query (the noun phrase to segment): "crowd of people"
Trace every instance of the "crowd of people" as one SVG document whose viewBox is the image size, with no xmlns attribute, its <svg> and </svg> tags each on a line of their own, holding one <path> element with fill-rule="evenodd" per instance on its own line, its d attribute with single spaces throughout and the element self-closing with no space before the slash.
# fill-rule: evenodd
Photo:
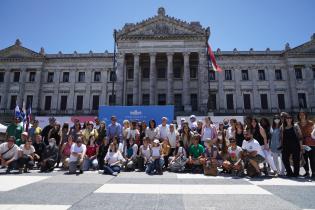
<svg viewBox="0 0 315 210">
<path fill-rule="evenodd" d="M 163 117 L 159 126 L 153 118 L 148 122 L 141 122 L 124 120 L 122 124 L 118 123 L 115 116 L 111 116 L 111 123 L 107 125 L 96 117 L 94 121 L 86 122 L 82 125 L 77 119 L 71 128 L 68 123 L 61 124 L 53 117 L 49 118 L 49 125 L 40 128 L 37 120 L 33 120 L 32 128 L 24 130 L 19 118 L 15 118 L 15 122 L 8 127 L 6 141 L 0 145 L 0 151 L 1 167 L 6 169 L 7 174 L 16 169 L 20 173 L 26 173 L 36 168 L 43 172 L 49 172 L 59 167 L 71 174 L 83 173 L 89 170 L 98 170 L 103 173 L 116 176 L 122 171 L 141 171 L 151 175 L 156 174 L 162 175 L 164 171 L 202 173 L 215 176 L 219 173 L 225 173 L 234 176 L 248 176 L 252 177 L 265 175 L 275 177 L 282 176 L 293 177 L 302 176 L 315 179 L 315 127 L 313 122 L 309 120 L 306 112 L 300 111 L 295 122 L 294 117 L 287 113 L 283 113 L 274 116 L 271 123 L 267 118 L 257 118 L 250 116 L 244 118 L 244 123 L 233 118 L 224 120 L 216 126 L 211 120 L 211 117 L 207 116 L 202 120 L 197 120 L 196 116 L 190 115 L 189 122 L 182 118 L 180 124 L 172 123 L 168 124 L 168 119 Z M 304 167 L 306 174 L 300 174 L 300 167 Z"/>
</svg>

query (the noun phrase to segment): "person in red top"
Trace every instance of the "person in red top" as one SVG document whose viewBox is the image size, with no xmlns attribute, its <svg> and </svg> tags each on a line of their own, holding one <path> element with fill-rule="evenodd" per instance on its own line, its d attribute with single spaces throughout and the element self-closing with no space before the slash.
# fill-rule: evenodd
<svg viewBox="0 0 315 210">
<path fill-rule="evenodd" d="M 310 176 L 309 171 L 309 162 L 310 162 L 312 173 L 312 179 L 315 179 L 315 141 L 311 136 L 312 130 L 313 132 L 314 123 L 308 119 L 308 116 L 306 112 L 302 111 L 301 110 L 298 114 L 297 119 L 298 117 L 298 124 L 302 133 L 303 139 L 303 145 L 306 145 L 310 147 L 312 149 L 309 151 L 304 151 L 304 155 L 305 163 L 304 168 L 306 172 L 303 176 L 305 177 L 309 177 Z"/>
<path fill-rule="evenodd" d="M 61 153 L 61 157 L 62 165 L 63 169 L 68 169 L 69 163 L 69 159 L 71 152 L 71 147 L 74 142 L 74 137 L 71 135 L 69 135 L 67 139 L 67 143 L 66 141 L 62 146 L 60 151 Z"/>
<path fill-rule="evenodd" d="M 95 136 L 93 135 L 91 136 L 90 136 L 88 144 L 86 146 L 86 155 L 84 159 L 83 167 L 83 171 L 87 171 L 92 167 L 94 170 L 97 169 L 98 165 L 98 162 L 96 156 L 97 147 L 98 147 L 96 143 L 95 142 Z"/>
</svg>

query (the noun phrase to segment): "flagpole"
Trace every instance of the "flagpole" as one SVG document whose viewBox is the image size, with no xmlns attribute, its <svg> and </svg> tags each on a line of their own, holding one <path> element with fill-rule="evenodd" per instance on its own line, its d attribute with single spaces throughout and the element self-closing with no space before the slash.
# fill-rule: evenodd
<svg viewBox="0 0 315 210">
<path fill-rule="evenodd" d="M 208 79 L 208 105 L 207 109 L 208 107 L 208 113 L 210 110 L 210 88 L 211 90 L 210 81 L 210 64 L 209 66 L 210 59 L 207 48 L 207 42 L 206 42 L 205 46 L 206 44 L 207 59 L 207 63 Z"/>
<path fill-rule="evenodd" d="M 115 101 L 114 98 L 114 93 L 115 95 L 114 88 L 114 84 L 116 80 L 116 30 L 114 30 L 114 48 L 113 63 L 113 67 L 111 77 L 112 75 L 111 81 L 112 79 L 112 98 L 110 106 L 111 105 L 115 105 L 116 101 L 116 95 L 115 97 Z"/>
</svg>

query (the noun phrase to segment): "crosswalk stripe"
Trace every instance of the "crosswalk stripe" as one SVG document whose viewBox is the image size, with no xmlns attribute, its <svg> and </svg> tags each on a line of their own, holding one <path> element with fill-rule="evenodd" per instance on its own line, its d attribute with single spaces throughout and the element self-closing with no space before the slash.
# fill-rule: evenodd
<svg viewBox="0 0 315 210">
<path fill-rule="evenodd" d="M 30 184 L 49 178 L 48 176 L 2 176 L 0 177 L 1 181 L 0 188 L 0 192 L 3 191 L 8 191 Z"/>
<path fill-rule="evenodd" d="M 253 185 L 185 185 L 163 184 L 105 184 L 93 193 L 103 193 L 126 194 L 190 194 L 197 195 L 195 194 L 201 195 L 214 194 L 212 195 L 219 194 L 238 194 L 267 195 L 271 195 L 271 193 L 257 186 Z"/>
<path fill-rule="evenodd" d="M 11 210 L 15 209 L 24 210 L 43 210 L 41 209 L 50 210 L 65 210 L 70 208 L 72 206 L 70 205 L 38 205 L 20 204 L 0 204 L 0 209 L 3 210 Z"/>
<path fill-rule="evenodd" d="M 270 179 L 249 180 L 249 179 L 246 180 L 252 184 L 260 186 L 315 186 L 315 182 L 313 182 L 303 179 L 293 179 L 295 180 L 290 179 L 274 178 Z"/>
</svg>

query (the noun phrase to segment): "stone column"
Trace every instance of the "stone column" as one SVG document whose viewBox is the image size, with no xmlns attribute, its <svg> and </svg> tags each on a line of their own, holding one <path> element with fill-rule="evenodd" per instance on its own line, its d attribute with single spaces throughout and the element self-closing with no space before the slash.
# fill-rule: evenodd
<svg viewBox="0 0 315 210">
<path fill-rule="evenodd" d="M 117 56 L 117 67 L 116 72 L 117 80 L 115 84 L 116 105 L 123 105 L 124 97 L 125 76 L 124 72 L 125 58 L 125 54 L 123 53 L 119 53 Z M 111 92 L 108 94 L 111 95 Z M 110 85 L 112 85 L 111 83 Z"/>
<path fill-rule="evenodd" d="M 174 94 L 173 77 L 173 53 L 167 53 L 167 62 L 168 60 L 167 67 L 167 104 L 170 104 L 168 105 L 174 104 Z"/>
<path fill-rule="evenodd" d="M 289 82 L 289 86 L 290 88 L 288 92 L 288 94 L 286 94 L 286 98 L 287 96 L 289 97 L 289 101 L 287 100 L 284 102 L 289 102 L 289 104 L 285 106 L 288 109 L 292 109 L 289 111 L 297 111 L 299 110 L 299 106 L 298 97 L 296 86 L 297 86 L 296 81 L 296 79 L 294 67 L 293 65 L 289 65 L 288 67 L 287 74 L 287 78 Z"/>
<path fill-rule="evenodd" d="M 241 68 L 240 66 L 236 66 L 234 70 L 235 72 L 234 76 L 235 84 L 236 95 L 235 95 L 236 109 L 237 113 L 242 113 L 243 111 L 243 106 L 244 108 L 243 102 L 243 98 L 241 88 L 242 79 L 241 76 Z"/>
<path fill-rule="evenodd" d="M 189 52 L 185 52 L 184 54 L 183 52 L 184 58 L 184 67 L 183 84 L 183 101 L 185 112 L 189 112 L 191 111 L 190 98 L 190 93 L 189 86 L 190 78 L 189 61 L 189 57 L 190 53 Z"/>
<path fill-rule="evenodd" d="M 133 105 L 139 105 L 139 55 L 140 54 L 136 53 L 134 55 L 134 66 L 133 83 Z"/>
<path fill-rule="evenodd" d="M 20 93 L 17 100 L 19 105 L 22 105 L 23 106 L 24 97 L 25 89 L 25 84 L 27 75 L 26 68 L 21 68 L 20 80 L 19 85 L 19 91 Z M 26 101 L 26 98 L 25 99 Z"/>
<path fill-rule="evenodd" d="M 5 69 L 4 84 L 4 88 L 3 92 L 4 94 L 2 100 L 2 106 L 1 105 L 0 103 L 0 105 L 1 107 L 5 108 L 6 109 L 10 109 L 10 105 L 11 99 L 9 93 L 8 95 L 11 81 L 10 74 L 11 74 L 10 69 Z"/>
<path fill-rule="evenodd" d="M 199 60 L 198 69 L 198 107 L 199 111 L 204 113 L 208 112 L 208 107 L 207 109 L 209 94 L 209 86 L 208 77 L 207 60 L 206 53 L 205 55 L 204 51 L 198 53 Z"/>
<path fill-rule="evenodd" d="M 150 53 L 150 85 L 150 105 L 155 105 L 156 103 L 156 53 Z"/>
<path fill-rule="evenodd" d="M 43 71 L 43 66 L 40 68 L 36 69 L 36 73 L 35 86 L 36 86 L 35 95 L 33 97 L 32 111 L 35 113 L 39 111 L 40 110 L 40 106 L 43 100 L 41 97 L 41 89 L 42 83 L 41 78 L 42 80 L 42 75 L 41 75 Z"/>
</svg>

